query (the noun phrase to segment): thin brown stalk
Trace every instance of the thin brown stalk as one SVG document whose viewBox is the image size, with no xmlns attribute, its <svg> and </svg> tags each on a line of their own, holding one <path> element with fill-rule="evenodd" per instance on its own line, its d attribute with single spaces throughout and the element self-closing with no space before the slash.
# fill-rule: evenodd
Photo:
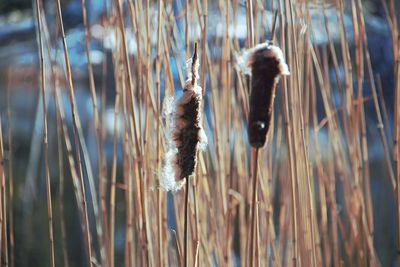
<svg viewBox="0 0 400 267">
<path fill-rule="evenodd" d="M 393 0 L 391 0 L 389 4 L 390 8 L 389 12 L 387 12 L 391 14 L 386 14 L 387 18 L 390 22 L 391 35 L 392 39 L 392 46 L 393 52 L 395 85 L 394 90 L 395 90 L 394 109 L 394 125 L 393 156 L 395 173 L 395 187 L 396 205 L 397 232 L 397 263 L 400 263 L 400 146 L 399 142 L 400 138 L 400 39 L 399 24 L 400 20 L 398 20 L 399 16 L 398 7 L 396 15 L 396 2 Z"/>
<path fill-rule="evenodd" d="M 73 87 L 71 68 L 69 59 L 68 50 L 63 23 L 60 0 L 57 0 L 57 14 L 60 25 L 61 32 L 64 51 L 64 57 L 66 66 L 67 74 L 67 78 L 69 93 L 71 109 L 73 121 L 73 128 L 75 148 L 75 152 L 77 160 L 77 164 L 79 177 L 80 189 L 82 195 L 81 204 L 81 208 L 83 211 L 83 220 L 85 241 L 86 245 L 87 260 L 89 266 L 93 266 L 91 238 L 89 224 L 87 208 L 86 195 L 86 191 L 83 179 L 82 167 L 80 153 L 80 148 L 78 136 L 78 123 L 76 106 L 74 92 L 74 85 Z"/>
<path fill-rule="evenodd" d="M 189 258 L 189 248 L 190 250 L 189 243 L 189 213 L 190 215 L 189 207 L 189 203 L 190 177 L 187 177 L 186 179 L 185 198 L 185 209 L 184 228 L 184 265 L 185 267 L 189 267 L 190 266 L 189 263 L 190 263 Z"/>
<path fill-rule="evenodd" d="M 250 261 L 250 267 L 257 266 L 259 266 L 258 247 L 256 244 L 256 240 L 259 240 L 258 232 L 256 227 L 258 223 L 257 211 L 258 203 L 258 166 L 259 148 L 252 148 L 252 177 L 253 181 L 252 192 L 251 215 L 251 220 L 250 243 L 250 253 L 251 253 L 249 257 Z"/>
<path fill-rule="evenodd" d="M 157 8 L 158 12 L 157 25 L 157 35 L 156 68 L 156 98 L 157 112 L 156 116 L 157 120 L 156 124 L 157 138 L 157 142 L 156 146 L 157 154 L 156 159 L 157 173 L 160 173 L 161 167 L 161 160 L 160 162 L 161 154 L 161 145 L 160 116 L 160 93 L 161 89 L 160 86 L 161 64 L 161 31 L 163 24 L 162 16 L 163 12 L 163 0 L 158 0 Z M 159 265 L 164 265 L 163 244 L 163 234 L 162 211 L 164 195 L 162 190 L 158 190 L 157 199 L 157 208 L 158 224 L 157 228 L 158 234 Z M 157 185 L 160 186 L 160 180 Z"/>
<path fill-rule="evenodd" d="M 123 177 L 124 187 L 125 194 L 126 211 L 126 215 L 125 219 L 126 223 L 125 230 L 125 254 L 124 252 L 125 260 L 125 266 L 129 267 L 133 266 L 134 259 L 133 240 L 133 224 L 132 213 L 133 215 L 132 198 L 133 196 L 132 191 L 133 173 L 131 172 L 133 159 L 131 156 L 131 148 L 132 148 L 129 144 L 129 132 L 126 128 L 128 124 L 126 119 L 127 117 L 127 107 L 126 88 L 122 82 L 120 87 L 117 81 L 116 86 L 118 91 L 121 91 L 120 96 L 122 103 L 122 118 L 124 118 L 121 127 L 120 139 L 122 140 L 122 144 L 123 162 L 122 161 Z M 118 120 L 118 115 L 114 115 L 115 117 L 114 126 L 114 139 L 117 133 L 118 126 L 116 126 L 115 121 Z M 123 81 L 123 76 L 119 77 L 117 73 L 115 73 L 115 76 Z M 116 147 L 116 143 L 114 143 L 115 139 L 113 141 L 113 151 Z M 112 214 L 115 220 L 115 209 Z M 113 154 L 113 161 L 116 157 L 116 154 Z M 114 185 L 114 199 L 115 197 L 115 189 L 116 185 Z M 116 159 L 113 164 L 117 163 Z M 114 177 L 114 172 L 111 176 Z M 113 171 L 117 171 L 114 168 Z"/>
<path fill-rule="evenodd" d="M 59 205 L 60 214 L 61 240 L 64 266 L 68 267 L 69 265 L 67 247 L 66 235 L 64 203 L 64 182 L 65 174 L 64 176 L 63 141 L 62 143 L 64 126 L 63 123 L 63 110 L 61 106 L 58 97 L 59 79 L 56 74 L 55 65 L 52 61 L 51 66 L 51 72 L 54 89 L 53 91 L 56 107 L 56 119 L 57 137 L 59 178 L 58 207 Z M 44 19 L 44 33 L 45 31 L 47 50 L 49 54 L 50 48 L 50 41 L 48 35 L 47 24 Z M 56 42 L 55 50 L 55 54 L 58 55 L 58 45 Z M 57 26 L 56 33 L 56 40 L 58 40 L 59 30 Z M 66 146 L 68 147 L 67 134 L 65 138 Z M 73 175 L 73 169 L 71 168 L 72 177 Z M 79 199 L 78 194 L 76 194 L 77 199 Z M 73 167 L 73 164 L 69 165 Z M 50 57 L 50 53 L 48 56 Z"/>
<path fill-rule="evenodd" d="M 110 266 L 113 267 L 115 264 L 114 252 L 115 246 L 114 235 L 115 237 L 115 209 L 116 187 L 116 183 L 117 161 L 117 138 L 118 120 L 120 100 L 120 92 L 117 85 L 116 90 L 114 109 L 113 142 L 113 155 L 112 162 L 110 190 L 110 231 L 109 229 L 110 237 Z"/>
<path fill-rule="evenodd" d="M 141 127 L 137 127 L 137 121 L 141 126 L 141 109 L 138 109 L 139 113 L 138 115 L 139 119 L 137 119 L 134 105 L 136 102 L 134 98 L 135 92 L 134 94 L 131 69 L 127 46 L 127 40 L 125 34 L 125 29 L 122 11 L 121 8 L 121 4 L 119 0 L 116 0 L 115 2 L 117 9 L 117 14 L 118 24 L 120 31 L 122 39 L 121 38 L 122 48 L 122 60 L 124 64 L 125 70 L 127 77 L 127 81 L 126 85 L 130 95 L 131 113 L 130 119 L 131 121 L 131 125 L 130 129 L 132 138 L 134 138 L 135 144 L 135 151 L 137 156 L 142 158 L 142 143 L 139 139 L 140 136 L 138 132 Z M 150 261 L 153 262 L 152 250 L 152 246 L 148 224 L 147 197 L 145 182 L 145 169 L 142 165 L 143 163 L 139 162 L 139 179 L 140 183 L 139 192 L 141 208 L 141 221 L 143 224 L 143 229 L 140 227 L 143 243 L 141 247 L 145 256 L 148 265 Z M 135 10 L 141 10 L 140 7 Z M 138 3 L 140 4 L 140 0 Z"/>
<path fill-rule="evenodd" d="M 207 32 L 208 10 L 208 0 L 203 0 L 203 15 L 202 38 L 202 62 L 201 73 L 202 81 L 201 85 L 203 98 L 205 96 L 206 88 L 206 77 L 207 63 L 206 65 L 207 59 Z M 199 182 L 194 178 L 192 183 L 193 197 L 193 202 L 195 214 L 195 237 L 198 241 L 200 239 L 199 228 L 199 215 L 198 200 L 199 188 Z M 202 110 L 199 112 L 203 112 L 204 106 L 204 101 L 201 108 Z M 195 54 L 197 51 L 197 43 L 195 43 Z M 189 9 L 189 1 L 187 1 L 187 9 Z M 196 173 L 198 173 L 199 169 L 198 167 Z"/>
<path fill-rule="evenodd" d="M 6 225 L 6 221 L 4 219 L 3 208 L 3 198 L 4 200 L 3 194 L 3 190 L 0 189 L 0 240 L 0 260 L 2 260 L 2 256 L 7 250 L 6 248 L 3 253 L 3 237 L 4 239 L 3 233 L 4 235 L 3 228 L 5 223 Z M 5 179 L 4 162 L 4 153 L 3 138 L 2 125 L 1 114 L 0 117 L 0 183 L 2 184 Z"/>
<path fill-rule="evenodd" d="M 398 48 L 398 52 L 396 61 L 395 72 L 395 77 L 397 77 L 395 84 L 395 118 L 394 127 L 395 131 L 394 138 L 394 157 L 396 173 L 396 193 L 397 215 L 397 226 L 398 224 L 397 237 L 398 244 L 397 251 L 398 255 L 400 255 L 400 146 L 399 142 L 400 138 L 400 83 L 400 62 L 399 58 L 400 50 L 400 42 L 397 42 Z"/>
<path fill-rule="evenodd" d="M 379 99 L 380 105 L 382 109 L 383 124 L 383 128 L 387 140 L 394 140 L 393 137 L 390 127 L 389 117 L 388 112 L 388 110 L 384 96 L 382 85 L 382 83 L 380 75 L 377 75 L 377 90 L 378 88 Z M 392 151 L 393 153 L 392 147 L 388 147 L 388 154 L 393 156 Z"/>
<path fill-rule="evenodd" d="M 207 33 L 208 5 L 208 0 L 203 0 L 203 18 L 202 37 L 202 67 L 201 71 L 202 75 L 202 82 L 201 87 L 202 85 L 202 92 L 203 96 L 205 95 L 206 87 L 206 69 L 207 63 L 206 65 L 207 59 Z"/>
<path fill-rule="evenodd" d="M 397 253 L 400 254 L 400 161 L 399 157 L 400 153 L 400 146 L 398 143 L 400 136 L 399 130 L 397 130 L 397 132 L 395 136 L 395 142 L 396 146 L 393 147 L 396 149 L 395 155 L 396 153 L 397 157 L 395 160 L 396 168 L 396 178 L 397 176 L 396 185 L 396 189 L 397 217 L 398 231 L 397 229 L 398 234 L 397 238 L 398 240 L 398 244 Z M 396 100 L 397 104 L 396 105 L 396 110 L 397 108 L 396 115 L 397 119 L 395 124 L 395 128 L 399 129 L 400 125 L 400 107 L 399 109 L 400 101 L 400 78 L 397 79 Z M 400 75 L 400 66 L 398 63 L 397 70 L 397 77 L 399 77 Z"/>
<path fill-rule="evenodd" d="M 47 124 L 46 103 L 45 86 L 45 82 L 44 57 L 42 38 L 41 8 L 40 1 L 36 0 L 36 12 L 38 28 L 39 38 L 40 61 L 41 85 L 42 104 L 43 120 L 43 145 L 45 165 L 46 194 L 47 198 L 48 225 L 49 236 L 50 256 L 50 262 L 51 266 L 55 266 L 54 244 L 53 229 L 53 214 L 52 210 L 51 187 L 51 183 L 49 167 L 48 143 Z M 3 201 L 3 205 L 5 204 Z"/>
<path fill-rule="evenodd" d="M 297 34 L 296 31 L 293 8 L 293 1 L 289 0 L 288 6 L 289 6 L 290 25 L 291 39 L 289 39 L 289 44 L 291 40 L 293 42 L 294 56 L 294 65 L 293 78 L 295 86 L 297 90 L 295 94 L 297 93 L 298 109 L 297 113 L 300 120 L 295 120 L 300 122 L 299 128 L 300 134 L 300 138 L 301 150 L 304 161 L 304 165 L 302 167 L 304 168 L 307 184 L 304 189 L 305 189 L 307 205 L 307 217 L 309 225 L 311 232 L 311 251 L 312 255 L 310 260 L 311 266 L 316 266 L 316 251 L 315 238 L 314 213 L 313 200 L 312 198 L 313 194 L 311 186 L 309 164 L 306 142 L 304 128 L 304 121 L 303 114 L 300 107 L 301 96 L 300 81 L 301 70 L 299 66 L 298 45 L 297 39 L 295 35 Z"/>
<path fill-rule="evenodd" d="M 123 56 L 121 60 L 122 60 L 124 64 L 127 77 L 127 87 L 129 91 L 131 104 L 132 105 L 131 110 L 132 114 L 131 115 L 133 123 L 133 127 L 131 135 L 134 139 L 135 143 L 135 150 L 138 155 L 141 155 L 141 143 L 139 140 L 138 128 L 136 124 L 137 119 L 136 117 L 134 103 L 135 105 L 134 97 L 132 77 L 131 66 L 129 58 L 128 51 L 127 42 L 125 34 L 125 27 L 122 14 L 121 5 L 120 0 L 115 0 L 115 4 L 117 8 L 118 25 L 120 29 L 121 35 L 122 52 Z"/>
<path fill-rule="evenodd" d="M 61 230 L 63 258 L 64 266 L 69 267 L 67 248 L 66 247 L 66 233 L 65 226 L 63 194 L 64 192 L 64 166 L 62 154 L 63 153 L 62 144 L 62 122 L 60 111 L 58 107 L 56 92 L 59 86 L 59 80 L 55 73 L 55 64 L 52 60 L 50 64 L 51 70 L 51 78 L 53 83 L 54 89 L 54 96 L 56 104 L 57 109 L 56 110 L 57 137 L 59 172 L 59 181 L 58 204 L 60 211 L 60 224 Z M 47 54 L 49 58 L 52 58 L 51 52 L 51 47 L 48 29 L 46 18 L 42 16 L 43 29 L 45 41 L 46 42 Z M 55 35 L 55 39 L 58 40 L 59 32 L 58 26 L 56 28 Z M 58 49 L 58 45 L 56 42 L 55 50 L 56 58 L 57 58 Z"/>
<path fill-rule="evenodd" d="M 64 138 L 64 145 L 67 153 L 67 157 L 72 178 L 75 196 L 78 206 L 79 215 L 80 215 L 82 231 L 84 231 L 85 225 L 84 227 L 83 216 L 84 218 L 82 207 L 78 204 L 82 203 L 82 193 L 79 187 L 79 178 L 74 158 L 73 156 L 72 145 L 70 138 L 69 139 L 64 109 L 62 102 L 61 97 L 58 86 L 58 82 L 55 82 L 55 88 L 54 92 L 55 96 L 57 111 L 59 115 L 61 121 L 62 131 Z M 54 77 L 54 68 L 52 71 Z"/>
<path fill-rule="evenodd" d="M 99 181 L 105 179 L 102 166 L 101 161 L 102 156 L 100 136 L 101 132 L 99 121 L 99 117 L 97 105 L 97 98 L 92 64 L 90 50 L 91 50 L 90 43 L 91 34 L 90 29 L 90 25 L 88 24 L 86 6 L 86 0 L 81 0 L 82 14 L 84 28 L 85 34 L 85 40 L 87 60 L 87 65 L 89 80 L 89 85 L 90 93 L 92 101 L 93 115 L 95 131 L 95 138 L 97 147 L 98 173 Z M 103 241 L 103 234 L 102 223 L 100 220 L 98 209 L 97 195 L 95 191 L 91 187 L 91 192 L 96 223 L 96 228 L 98 237 L 98 241 L 100 249 L 101 262 L 105 265 L 106 258 L 105 251 L 105 247 Z"/>
<path fill-rule="evenodd" d="M 107 206 L 106 193 L 106 181 L 107 175 L 106 177 L 107 170 L 106 153 L 102 153 L 101 156 L 100 162 L 98 162 L 101 166 L 104 175 L 103 179 L 99 179 L 99 187 L 100 209 L 102 220 L 104 233 L 103 238 L 104 238 L 103 243 L 105 244 L 107 256 L 106 259 L 109 260 L 109 256 L 110 248 L 109 250 L 110 241 L 109 243 L 108 220 Z M 101 96 L 100 121 L 104 121 L 106 101 L 106 92 L 107 70 L 107 63 L 109 62 L 106 57 L 103 62 L 102 71 L 102 78 L 103 76 L 102 85 Z M 105 142 L 105 137 L 104 130 L 101 130 L 100 135 L 100 142 L 103 143 Z"/>
<path fill-rule="evenodd" d="M 298 239 L 299 241 L 298 232 L 298 219 L 297 194 L 297 190 L 296 182 L 294 157 L 293 153 L 292 128 L 290 124 L 290 118 L 289 116 L 291 103 L 289 103 L 288 92 L 288 86 L 285 78 L 282 82 L 284 105 L 284 115 L 285 129 L 287 141 L 287 146 L 289 162 L 289 170 L 291 182 L 290 184 L 292 211 L 291 216 L 292 214 L 292 258 L 293 266 L 298 266 L 299 250 Z M 280 33 L 280 43 L 281 47 L 285 47 L 285 31 L 284 26 L 283 4 L 281 0 L 279 3 Z"/>
<path fill-rule="evenodd" d="M 200 243 L 198 240 L 196 243 L 195 257 L 194 262 L 194 267 L 198 267 L 199 257 L 199 249 Z"/>
<path fill-rule="evenodd" d="M 232 108 L 231 104 L 232 100 L 231 79 L 231 72 L 232 64 L 230 64 L 231 58 L 230 52 L 231 48 L 230 43 L 229 25 L 230 21 L 230 6 L 229 1 L 227 1 L 224 9 L 225 15 L 225 30 L 226 32 L 224 36 L 222 48 L 223 49 L 220 66 L 221 68 L 221 73 L 224 75 L 225 79 L 221 79 L 222 86 L 229 89 L 224 91 L 223 97 L 225 100 L 225 116 L 227 117 L 226 130 L 226 134 L 224 150 L 224 162 L 226 162 L 227 166 L 221 182 L 223 182 L 224 188 L 222 194 L 226 195 L 223 198 L 226 210 L 224 210 L 225 214 L 224 222 L 226 225 L 226 236 L 223 249 L 223 254 L 224 260 L 227 265 L 231 264 L 231 253 L 230 249 L 233 238 L 231 234 L 233 221 L 232 218 L 232 210 L 229 208 L 231 199 L 229 196 L 229 190 L 232 186 L 232 182 L 231 169 L 232 169 L 230 148 L 231 142 L 231 118 Z"/>
<path fill-rule="evenodd" d="M 58 109 L 57 111 L 57 137 L 58 155 L 59 173 L 58 204 L 60 212 L 60 218 L 61 236 L 62 242 L 63 262 L 65 267 L 69 267 L 68 255 L 66 241 L 65 217 L 64 202 L 64 160 L 63 155 L 62 134 L 62 130 L 61 119 Z"/>
<path fill-rule="evenodd" d="M 271 38 L 270 40 L 273 44 L 275 37 L 276 26 L 278 15 L 278 10 L 275 10 L 274 15 L 273 22 L 271 30 Z"/>
<path fill-rule="evenodd" d="M 246 1 L 246 7 L 248 26 L 247 25 L 248 30 L 248 47 L 253 47 L 254 45 L 254 27 L 253 8 L 253 0 L 248 0 L 250 1 Z"/>
<path fill-rule="evenodd" d="M 12 77 L 11 72 L 11 68 L 9 68 L 7 78 L 8 76 L 7 97 L 7 115 L 9 123 L 8 124 L 8 141 L 9 155 L 8 166 L 9 194 L 8 198 L 9 206 L 9 228 L 10 250 L 10 267 L 14 267 L 15 262 L 14 257 L 15 253 L 14 224 L 14 211 L 13 207 L 14 203 L 14 192 L 13 157 L 13 142 L 12 129 L 13 125 L 12 123 L 11 98 L 11 83 Z"/>
<path fill-rule="evenodd" d="M 392 183 L 394 187 L 395 181 L 393 169 L 390 163 L 390 159 L 388 145 L 384 132 L 382 115 L 380 110 L 378 100 L 374 77 L 372 67 L 368 45 L 364 22 L 364 16 L 361 10 L 360 13 L 360 18 L 363 36 L 362 34 L 362 40 L 364 44 L 365 48 L 365 55 L 367 66 L 368 76 L 370 84 L 372 91 L 374 106 L 378 121 L 377 127 L 379 130 L 380 135 L 384 150 L 384 153 L 386 161 L 386 165 L 389 176 Z M 359 2 L 360 7 L 361 9 L 361 2 Z"/>
<path fill-rule="evenodd" d="M 186 10 L 185 15 L 185 40 L 186 54 L 186 58 L 189 58 L 190 56 L 189 38 L 189 23 L 190 5 L 189 0 L 185 0 L 185 6 Z"/>
<path fill-rule="evenodd" d="M 177 238 L 177 234 L 175 230 L 172 230 L 172 233 L 174 238 L 176 249 L 176 254 L 178 265 L 179 266 L 183 266 L 182 258 L 182 254 L 180 246 L 178 236 Z"/>
<path fill-rule="evenodd" d="M 7 220 L 7 199 L 6 182 L 6 178 L 4 168 L 4 155 L 2 155 L 0 159 L 2 166 L 2 168 L 1 173 L 2 171 L 1 180 L 1 195 L 2 199 L 1 204 L 1 211 L 3 215 L 3 223 L 1 229 L 1 233 L 3 237 L 4 249 L 4 253 L 3 251 L 4 256 L 3 260 L 4 262 L 4 266 L 8 267 L 8 241 Z M 3 137 L 1 136 L 1 150 L 3 151 Z M 1 134 L 2 136 L 2 129 L 0 129 L 0 136 Z M 1 121 L 0 119 L 0 123 L 1 125 Z"/>
</svg>

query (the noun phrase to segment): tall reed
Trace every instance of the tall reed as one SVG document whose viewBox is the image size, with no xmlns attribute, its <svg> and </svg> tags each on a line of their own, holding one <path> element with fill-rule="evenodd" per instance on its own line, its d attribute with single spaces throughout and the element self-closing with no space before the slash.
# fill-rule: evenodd
<svg viewBox="0 0 400 267">
<path fill-rule="evenodd" d="M 40 0 L 36 0 L 36 12 L 39 37 L 38 35 L 39 42 L 40 60 L 41 87 L 42 104 L 43 122 L 43 144 L 45 167 L 45 174 L 47 203 L 48 223 L 49 240 L 50 254 L 50 265 L 54 267 L 55 265 L 54 240 L 53 227 L 53 213 L 52 202 L 51 185 L 51 181 L 49 167 L 48 137 L 47 120 L 46 105 L 45 82 L 46 78 L 45 74 L 44 61 L 44 54 L 42 33 L 41 4 Z"/>
</svg>

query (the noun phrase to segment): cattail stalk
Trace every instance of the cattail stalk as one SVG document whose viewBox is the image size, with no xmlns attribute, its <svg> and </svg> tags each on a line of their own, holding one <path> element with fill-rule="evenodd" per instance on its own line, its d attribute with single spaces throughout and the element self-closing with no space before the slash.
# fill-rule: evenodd
<svg viewBox="0 0 400 267">
<path fill-rule="evenodd" d="M 258 221 L 256 217 L 258 201 L 258 164 L 259 148 L 252 148 L 252 156 L 253 160 L 252 165 L 252 173 L 253 185 L 252 198 L 251 209 L 252 207 L 251 214 L 251 222 L 250 241 L 250 245 L 251 249 L 250 250 L 251 254 L 249 258 L 250 260 L 250 267 L 253 267 L 253 261 L 255 258 L 256 266 L 259 266 L 259 260 L 258 249 L 257 251 L 258 246 L 256 246 L 257 235 L 257 231 L 256 227 L 257 221 Z"/>
<path fill-rule="evenodd" d="M 185 209 L 184 228 L 184 266 L 187 267 L 189 266 L 189 229 L 188 225 L 189 221 L 189 199 L 190 181 L 190 177 L 187 177 L 186 183 L 185 198 Z"/>
</svg>

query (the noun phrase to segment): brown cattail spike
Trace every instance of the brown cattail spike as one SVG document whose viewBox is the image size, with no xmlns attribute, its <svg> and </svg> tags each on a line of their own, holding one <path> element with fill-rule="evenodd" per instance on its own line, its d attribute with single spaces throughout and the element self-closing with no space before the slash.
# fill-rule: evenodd
<svg viewBox="0 0 400 267">
<path fill-rule="evenodd" d="M 250 109 L 248 123 L 248 132 L 250 145 L 257 148 L 261 147 L 265 144 L 266 136 L 270 126 L 270 122 L 272 113 L 276 87 L 280 75 L 289 75 L 288 68 L 283 58 L 282 52 L 280 48 L 267 42 L 267 43 L 260 44 L 246 52 L 244 54 L 247 69 L 247 71 L 251 76 Z"/>
<path fill-rule="evenodd" d="M 173 119 L 171 126 L 173 129 L 170 138 L 172 139 L 171 146 L 166 155 L 163 173 L 163 177 L 161 185 L 164 190 L 179 190 L 184 183 L 184 179 L 189 177 L 194 173 L 197 162 L 197 151 L 204 149 L 207 141 L 202 126 L 201 112 L 202 94 L 202 88 L 197 85 L 199 64 L 197 50 L 197 45 L 196 43 L 193 56 L 188 62 L 187 79 L 183 90 L 183 94 L 176 104 L 176 109 L 173 113 Z"/>
<path fill-rule="evenodd" d="M 176 129 L 173 135 L 173 139 L 176 143 L 178 148 L 177 163 L 180 169 L 180 175 L 176 178 L 183 179 L 193 174 L 195 169 L 197 148 L 200 141 L 201 121 L 201 113 L 200 111 L 202 98 L 200 86 L 197 85 L 198 71 L 197 43 L 196 42 L 193 56 L 191 62 L 191 77 L 189 76 L 184 89 L 184 95 L 179 100 L 177 104 L 176 123 L 177 121 Z"/>
</svg>

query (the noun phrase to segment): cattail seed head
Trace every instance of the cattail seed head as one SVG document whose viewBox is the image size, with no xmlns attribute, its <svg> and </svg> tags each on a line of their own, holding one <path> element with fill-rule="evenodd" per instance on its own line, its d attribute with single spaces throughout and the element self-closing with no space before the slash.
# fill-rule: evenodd
<svg viewBox="0 0 400 267">
<path fill-rule="evenodd" d="M 256 46 L 255 47 L 244 52 L 241 57 L 238 57 L 238 64 L 243 72 L 251 76 L 250 108 L 248 122 L 248 133 L 250 145 L 257 148 L 264 146 L 266 139 L 266 135 L 269 130 L 276 88 L 280 75 L 290 75 L 288 68 L 283 57 L 283 54 L 280 48 L 269 43 L 264 43 Z"/>
<path fill-rule="evenodd" d="M 162 188 L 167 191 L 177 191 L 184 185 L 185 179 L 193 175 L 197 162 L 197 151 L 205 148 L 207 140 L 202 127 L 201 109 L 202 99 L 202 88 L 197 85 L 199 64 L 197 54 L 197 45 L 195 45 L 195 51 L 192 59 L 188 61 L 188 76 L 183 90 L 183 94 L 176 103 L 175 110 L 170 109 L 169 113 L 171 118 L 169 136 L 166 138 L 169 139 L 169 148 L 165 157 L 161 185 Z"/>
</svg>

